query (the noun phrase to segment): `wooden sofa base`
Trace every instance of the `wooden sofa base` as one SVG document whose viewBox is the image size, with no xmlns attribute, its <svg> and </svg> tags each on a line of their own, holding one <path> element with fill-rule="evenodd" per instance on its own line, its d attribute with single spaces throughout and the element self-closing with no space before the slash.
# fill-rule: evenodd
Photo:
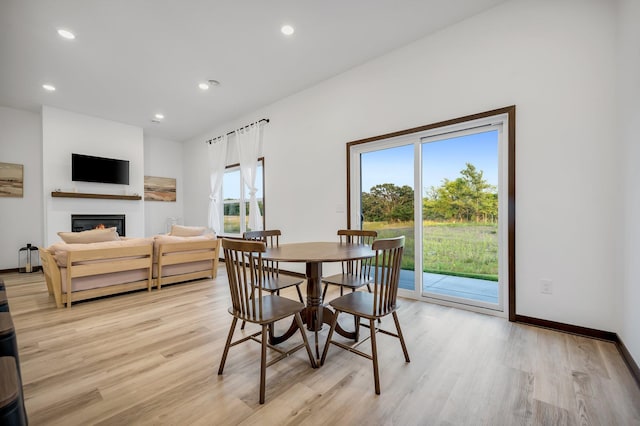
<svg viewBox="0 0 640 426">
<path fill-rule="evenodd" d="M 72 292 L 71 295 L 70 302 L 74 302 L 107 296 L 136 290 L 147 289 L 149 292 L 149 285 L 147 280 L 114 285 L 93 289 L 85 290 L 77 292 Z M 58 307 L 62 307 L 65 305 L 70 306 L 68 299 L 68 295 L 65 293 L 61 293 L 61 304 L 56 303 Z"/>
<path fill-rule="evenodd" d="M 73 301 L 83 300 L 145 288 L 151 292 L 152 276 L 153 247 L 150 243 L 148 246 L 141 246 L 118 248 L 97 249 L 69 252 L 67 256 L 67 278 L 63 292 L 60 269 L 52 253 L 46 249 L 40 249 L 41 262 L 45 273 L 45 279 L 49 293 L 54 296 L 57 308 L 61 308 L 65 305 L 69 308 Z M 72 291 L 72 278 L 128 271 L 132 270 L 146 270 L 148 279 L 143 280 L 78 291 Z"/>
<path fill-rule="evenodd" d="M 221 239 L 214 240 L 172 243 L 164 243 L 159 245 L 158 252 L 158 277 L 154 280 L 159 290 L 163 285 L 204 278 L 216 279 L 219 262 L 219 252 L 221 243 Z M 212 268 L 202 271 L 180 274 L 172 276 L 163 277 L 163 268 L 167 266 L 207 260 L 212 260 Z"/>
<path fill-rule="evenodd" d="M 201 279 L 212 279 L 217 277 L 209 270 L 205 270 L 207 271 L 202 271 L 182 274 L 161 278 L 155 278 L 153 283 L 158 290 L 164 285 L 172 284 Z"/>
</svg>

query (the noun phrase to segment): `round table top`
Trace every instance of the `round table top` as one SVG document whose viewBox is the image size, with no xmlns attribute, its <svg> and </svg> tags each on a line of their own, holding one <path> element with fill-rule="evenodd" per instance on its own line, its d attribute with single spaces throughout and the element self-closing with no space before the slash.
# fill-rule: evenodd
<svg viewBox="0 0 640 426">
<path fill-rule="evenodd" d="M 263 254 L 263 258 L 269 260 L 288 262 L 329 262 L 362 259 L 372 257 L 376 254 L 368 245 L 333 242 L 305 242 L 303 243 L 296 243 L 282 244 L 278 247 L 270 248 Z"/>
</svg>

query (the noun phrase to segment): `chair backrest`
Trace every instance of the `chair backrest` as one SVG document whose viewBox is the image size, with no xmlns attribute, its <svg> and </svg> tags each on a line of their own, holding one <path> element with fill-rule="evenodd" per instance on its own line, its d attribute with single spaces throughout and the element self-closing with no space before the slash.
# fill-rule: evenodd
<svg viewBox="0 0 640 426">
<path fill-rule="evenodd" d="M 337 232 L 341 243 L 351 243 L 356 244 L 371 245 L 377 237 L 377 232 L 370 230 L 360 230 L 342 229 Z M 350 274 L 358 276 L 369 276 L 371 269 L 372 261 L 371 257 L 366 259 L 346 261 L 342 262 L 342 274 Z"/>
<path fill-rule="evenodd" d="M 373 314 L 380 315 L 384 315 L 395 309 L 398 288 L 405 237 L 401 236 L 396 238 L 380 239 L 373 242 L 372 249 L 376 252 L 374 263 L 374 297 Z"/>
<path fill-rule="evenodd" d="M 264 242 L 268 248 L 279 247 L 279 238 L 281 235 L 281 230 L 262 230 L 260 231 L 250 231 L 244 232 L 243 237 L 245 240 L 258 241 Z M 279 275 L 279 264 L 277 261 L 263 260 L 265 277 L 267 276 L 276 277 Z"/>
<path fill-rule="evenodd" d="M 222 239 L 222 244 L 234 314 L 246 318 L 252 318 L 258 320 L 262 319 L 262 296 L 263 262 L 262 255 L 266 250 L 266 243 L 258 241 Z"/>
<path fill-rule="evenodd" d="M 262 241 L 266 243 L 268 247 L 277 247 L 279 244 L 279 237 L 282 235 L 280 230 L 262 230 L 258 231 L 248 231 L 243 233 L 243 239 L 247 240 L 251 240 Z"/>
</svg>

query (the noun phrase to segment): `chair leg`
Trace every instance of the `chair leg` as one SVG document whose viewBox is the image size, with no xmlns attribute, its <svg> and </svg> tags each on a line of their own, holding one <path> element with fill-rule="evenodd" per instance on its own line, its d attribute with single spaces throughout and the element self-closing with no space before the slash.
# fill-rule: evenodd
<svg viewBox="0 0 640 426">
<path fill-rule="evenodd" d="M 269 342 L 271 342 L 274 340 L 275 336 L 274 327 L 275 327 L 275 323 L 272 323 L 268 325 L 268 330 Z"/>
<path fill-rule="evenodd" d="M 404 353 L 405 359 L 406 362 L 410 362 L 410 361 L 407 348 L 404 340 L 399 321 L 397 316 L 397 312 L 393 311 L 392 313 L 396 327 L 397 333 Z"/>
<path fill-rule="evenodd" d="M 232 322 L 227 339 L 220 364 L 218 372 L 218 375 L 222 375 L 224 367 L 228 353 L 231 343 L 235 328 L 237 324 L 237 319 L 234 315 Z"/>
<path fill-rule="evenodd" d="M 322 296 L 323 301 L 326 297 L 326 294 L 328 289 L 328 285 L 326 282 L 324 288 L 322 295 Z"/>
<path fill-rule="evenodd" d="M 266 361 L 267 349 L 268 335 L 267 330 L 268 326 L 264 323 L 262 326 L 262 343 L 260 373 L 260 398 L 259 403 L 264 405 L 265 399 L 266 372 Z"/>
<path fill-rule="evenodd" d="M 338 321 L 339 311 L 336 310 L 332 321 L 323 352 L 320 362 L 320 366 L 324 365 L 324 364 L 326 357 L 331 341 L 332 336 Z"/>
<path fill-rule="evenodd" d="M 359 316 L 354 315 L 354 328 L 355 336 L 354 341 L 358 342 L 359 338 L 360 318 Z M 355 293 L 357 289 L 355 288 L 353 288 L 351 289 L 352 293 Z"/>
<path fill-rule="evenodd" d="M 314 331 L 315 349 L 316 357 L 318 358 L 320 357 L 319 348 L 319 332 L 320 331 L 316 330 Z M 317 324 L 318 320 L 318 311 L 312 311 L 313 318 L 313 322 Z"/>
<path fill-rule="evenodd" d="M 304 330 L 304 325 L 302 321 L 300 313 L 295 313 L 295 320 L 297 325 L 300 330 L 303 340 L 306 349 L 309 357 L 312 368 L 318 368 L 316 361 L 315 357 L 314 357 L 312 352 L 308 341 L 307 336 Z"/>
<path fill-rule="evenodd" d="M 300 301 L 300 302 L 304 304 L 304 300 L 301 292 L 299 284 L 298 286 L 297 284 L 296 288 Z"/>
<path fill-rule="evenodd" d="M 371 338 L 372 356 L 374 379 L 375 389 L 375 393 L 379 395 L 380 393 L 379 373 L 378 364 L 377 347 L 376 338 L 375 319 L 370 319 L 370 332 Z"/>
</svg>

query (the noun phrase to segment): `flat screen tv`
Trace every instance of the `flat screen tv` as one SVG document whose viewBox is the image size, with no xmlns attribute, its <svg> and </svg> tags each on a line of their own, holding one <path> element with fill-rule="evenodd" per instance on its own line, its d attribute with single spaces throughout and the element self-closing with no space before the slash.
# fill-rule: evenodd
<svg viewBox="0 0 640 426">
<path fill-rule="evenodd" d="M 72 153 L 72 181 L 96 182 L 118 184 L 129 184 L 129 161 L 100 157 Z"/>
</svg>

